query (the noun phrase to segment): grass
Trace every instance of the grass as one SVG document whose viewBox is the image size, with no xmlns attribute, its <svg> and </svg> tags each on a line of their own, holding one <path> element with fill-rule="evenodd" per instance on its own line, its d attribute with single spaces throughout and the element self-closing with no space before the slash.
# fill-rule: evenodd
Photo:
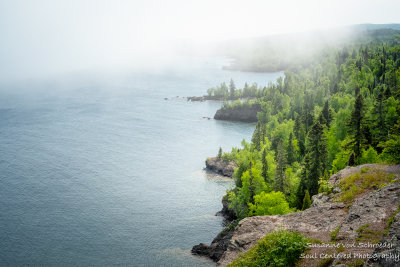
<svg viewBox="0 0 400 267">
<path fill-rule="evenodd" d="M 340 181 L 339 186 L 342 192 L 339 195 L 337 200 L 345 203 L 350 205 L 357 196 L 361 194 L 370 190 L 375 190 L 381 188 L 390 183 L 394 181 L 395 176 L 391 175 L 388 175 L 383 171 L 379 169 L 362 168 L 359 173 L 352 174 L 345 178 Z"/>
<path fill-rule="evenodd" d="M 318 267 L 326 267 L 331 266 L 331 264 L 334 260 L 334 258 L 333 257 L 330 257 L 322 259 L 318 264 Z"/>
<path fill-rule="evenodd" d="M 333 241 L 331 242 L 336 241 L 337 235 L 341 227 L 341 225 L 339 225 L 335 230 L 330 233 L 330 240 Z"/>
<path fill-rule="evenodd" d="M 352 263 L 347 264 L 348 267 L 360 267 L 364 266 L 364 261 L 360 259 L 358 259 Z"/>
<path fill-rule="evenodd" d="M 371 229 L 369 224 L 365 224 L 356 230 L 356 231 L 358 234 L 356 241 L 361 242 L 365 242 L 369 241 L 370 242 L 375 243 L 379 242 L 380 239 L 383 234 L 383 232 L 379 231 L 375 231 Z"/>
<path fill-rule="evenodd" d="M 388 234 L 391 226 L 393 222 L 395 217 L 396 217 L 397 213 L 400 212 L 400 204 L 397 209 L 397 212 L 393 215 L 391 216 L 387 222 L 387 226 L 384 233 L 386 235 Z"/>
</svg>

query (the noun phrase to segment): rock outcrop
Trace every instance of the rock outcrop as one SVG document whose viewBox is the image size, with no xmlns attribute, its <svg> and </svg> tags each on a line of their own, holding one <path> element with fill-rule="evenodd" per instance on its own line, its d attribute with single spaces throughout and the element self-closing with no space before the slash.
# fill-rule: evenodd
<svg viewBox="0 0 400 267">
<path fill-rule="evenodd" d="M 229 207 L 230 203 L 227 198 L 227 195 L 225 195 L 222 200 L 222 203 L 223 207 L 221 211 L 217 212 L 216 216 L 217 215 L 223 216 L 227 221 L 232 221 L 236 219 L 237 218 L 235 212 L 231 209 Z"/>
<path fill-rule="evenodd" d="M 231 239 L 234 231 L 233 227 L 229 228 L 226 228 L 220 233 L 218 235 L 212 242 L 210 246 L 206 244 L 200 243 L 200 244 L 193 247 L 191 251 L 194 254 L 208 257 L 210 258 L 216 262 L 221 258 L 223 254 L 227 249 Z"/>
<path fill-rule="evenodd" d="M 231 161 L 229 162 L 217 157 L 211 157 L 213 158 L 209 158 L 208 157 L 206 161 L 205 160 L 206 168 L 218 174 L 229 177 L 232 177 L 234 170 L 237 166 L 236 162 Z"/>
<path fill-rule="evenodd" d="M 341 252 L 353 255 L 370 255 L 374 253 L 381 256 L 376 261 L 368 260 L 364 266 L 400 266 L 400 262 L 389 261 L 382 255 L 397 254 L 400 258 L 400 226 L 398 210 L 400 203 L 400 165 L 394 165 L 390 166 L 384 165 L 369 164 L 355 167 L 349 167 L 332 176 L 330 182 L 332 186 L 338 186 L 339 181 L 354 173 L 367 170 L 370 174 L 377 170 L 384 171 L 386 175 L 391 175 L 393 182 L 376 190 L 370 190 L 356 196 L 351 204 L 338 201 L 337 192 L 329 195 L 319 194 L 313 197 L 313 204 L 307 210 L 283 215 L 248 217 L 239 222 L 228 243 L 224 239 L 224 244 L 219 247 L 227 248 L 218 262 L 218 266 L 225 266 L 235 260 L 241 252 L 245 252 L 252 247 L 269 232 L 283 228 L 299 232 L 309 238 L 327 243 L 333 240 L 342 244 L 359 244 L 359 242 L 368 242 L 375 243 L 380 240 L 392 243 L 393 247 L 384 249 L 371 246 L 358 246 L 346 248 Z M 323 253 L 333 254 L 339 253 L 337 248 L 313 247 L 306 251 L 309 255 Z M 299 261 L 299 266 L 322 266 L 323 259 L 306 258 Z M 339 257 L 325 262 L 323 266 L 346 266 L 346 261 Z M 390 218 L 394 218 L 389 231 L 385 236 Z M 208 247 L 217 247 L 216 243 Z M 364 263 L 367 258 L 361 259 Z"/>
<path fill-rule="evenodd" d="M 364 267 L 376 267 L 380 266 L 389 267 L 393 267 L 400 266 L 400 212 L 394 218 L 392 223 L 387 234 L 383 236 L 381 240 L 380 239 L 380 244 L 387 244 L 389 245 L 375 248 L 372 254 L 373 255 L 364 265 Z"/>
<path fill-rule="evenodd" d="M 237 121 L 246 122 L 257 122 L 257 113 L 261 111 L 261 107 L 260 104 L 253 104 L 251 105 L 244 105 L 236 107 L 220 108 L 222 109 L 217 110 L 216 114 L 214 115 L 214 119 L 219 120 Z"/>
</svg>

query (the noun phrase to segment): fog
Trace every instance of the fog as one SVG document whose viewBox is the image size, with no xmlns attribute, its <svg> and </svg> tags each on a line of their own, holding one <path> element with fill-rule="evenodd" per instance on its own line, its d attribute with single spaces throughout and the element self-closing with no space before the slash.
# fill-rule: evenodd
<svg viewBox="0 0 400 267">
<path fill-rule="evenodd" d="M 376 1 L 371 0 L 343 1 L 267 1 L 263 0 L 240 1 L 224 0 L 180 1 L 176 0 L 164 1 L 151 0 L 143 1 L 103 0 L 1 0 L 0 5 L 0 82 L 27 79 L 40 79 L 73 72 L 98 71 L 114 71 L 139 68 L 151 70 L 163 68 L 187 55 L 205 55 L 214 44 L 235 38 L 243 38 L 288 33 L 299 33 L 315 29 L 323 29 L 362 23 L 398 23 L 399 2 L 386 0 Z"/>
</svg>

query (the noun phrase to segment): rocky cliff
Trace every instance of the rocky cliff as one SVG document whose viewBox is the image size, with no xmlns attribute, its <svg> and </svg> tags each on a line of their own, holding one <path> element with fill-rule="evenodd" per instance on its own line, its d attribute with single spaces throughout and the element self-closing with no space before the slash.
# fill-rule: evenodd
<svg viewBox="0 0 400 267">
<path fill-rule="evenodd" d="M 233 232 L 228 244 L 224 243 L 226 250 L 218 261 L 218 265 L 224 266 L 235 260 L 241 252 L 245 252 L 255 245 L 257 241 L 268 233 L 282 227 L 291 230 L 299 232 L 323 245 L 313 246 L 307 250 L 304 258 L 300 260 L 299 266 L 346 266 L 346 264 L 359 264 L 351 266 L 362 266 L 365 262 L 365 266 L 400 266 L 400 261 L 396 262 L 395 258 L 391 259 L 387 255 L 394 255 L 400 252 L 399 215 L 395 215 L 399 212 L 400 198 L 400 165 L 394 165 L 390 166 L 384 165 L 369 164 L 355 167 L 348 167 L 332 176 L 329 181 L 336 193 L 326 194 L 319 194 L 313 197 L 313 203 L 309 209 L 299 212 L 283 215 L 248 217 L 239 222 Z M 353 184 L 360 187 L 359 182 L 365 178 L 372 183 L 372 189 L 361 191 L 350 200 L 342 201 L 344 192 L 340 188 L 341 181 L 350 177 L 356 177 Z M 380 241 L 390 243 L 391 246 L 380 248 L 369 245 L 364 246 L 359 244 L 374 244 Z M 390 182 L 378 185 L 378 180 L 386 177 Z M 344 247 L 328 247 L 324 244 L 342 244 Z M 329 255 L 325 260 L 321 255 Z M 368 256 L 375 255 L 368 261 Z M 213 244 L 214 248 L 219 245 Z M 349 259 L 345 257 L 351 255 Z"/>
<path fill-rule="evenodd" d="M 236 162 L 230 161 L 225 161 L 224 159 L 216 157 L 211 157 L 213 158 L 209 158 L 208 157 L 206 161 L 205 160 L 206 168 L 218 174 L 229 177 L 232 177 L 234 170 L 237 166 Z"/>
<path fill-rule="evenodd" d="M 217 111 L 213 119 L 220 120 L 238 121 L 245 122 L 257 122 L 257 113 L 261 111 L 261 107 L 260 104 L 254 104 L 250 105 L 245 105 L 234 107 L 222 108 L 218 110 Z"/>
</svg>

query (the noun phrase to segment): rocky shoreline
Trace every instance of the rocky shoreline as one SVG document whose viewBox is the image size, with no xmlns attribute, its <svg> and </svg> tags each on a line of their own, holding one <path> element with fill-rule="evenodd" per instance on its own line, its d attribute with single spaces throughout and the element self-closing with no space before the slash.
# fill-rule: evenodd
<svg viewBox="0 0 400 267">
<path fill-rule="evenodd" d="M 261 111 L 261 105 L 259 104 L 254 104 L 250 105 L 244 105 L 232 108 L 222 108 L 218 110 L 217 111 L 214 117 L 214 119 L 219 120 L 238 121 L 243 122 L 257 122 L 257 113 Z"/>
<path fill-rule="evenodd" d="M 212 158 L 207 158 L 205 162 L 206 168 L 220 175 L 232 178 L 234 171 L 234 170 L 237 166 L 236 162 L 231 161 L 229 162 L 224 160 L 224 159 L 216 157 L 210 157 Z"/>
<path fill-rule="evenodd" d="M 374 238 L 383 242 L 390 242 L 393 246 L 389 248 L 379 248 L 367 247 L 346 249 L 346 253 L 375 253 L 382 256 L 375 261 L 371 260 L 366 261 L 364 266 L 399 266 L 391 259 L 386 259 L 385 255 L 396 253 L 400 254 L 400 215 L 399 211 L 400 199 L 400 165 L 389 165 L 368 164 L 355 167 L 348 167 L 330 177 L 329 182 L 336 190 L 329 195 L 322 194 L 314 195 L 311 207 L 303 211 L 282 215 L 249 217 L 240 221 L 237 225 L 233 224 L 227 227 L 212 241 L 211 245 L 201 244 L 193 247 L 192 253 L 199 255 L 207 256 L 216 261 L 218 266 L 226 266 L 237 258 L 240 253 L 247 251 L 256 244 L 258 240 L 270 232 L 277 230 L 281 227 L 301 233 L 307 237 L 325 243 L 332 242 L 332 233 L 334 233 L 334 240 L 343 244 L 356 242 L 365 237 Z M 337 187 L 339 181 L 355 173 L 361 172 L 367 170 L 371 175 L 375 171 L 381 171 L 388 175 L 395 176 L 394 182 L 379 189 L 367 192 L 356 197 L 352 205 L 337 201 L 337 195 L 340 191 Z M 322 260 L 316 259 L 301 259 L 298 266 L 320 266 Z M 332 253 L 336 250 L 324 248 L 311 248 L 306 254 L 321 253 Z M 323 266 L 346 266 L 341 264 L 340 259 L 335 259 Z M 361 229 L 367 229 L 364 234 Z"/>
</svg>

